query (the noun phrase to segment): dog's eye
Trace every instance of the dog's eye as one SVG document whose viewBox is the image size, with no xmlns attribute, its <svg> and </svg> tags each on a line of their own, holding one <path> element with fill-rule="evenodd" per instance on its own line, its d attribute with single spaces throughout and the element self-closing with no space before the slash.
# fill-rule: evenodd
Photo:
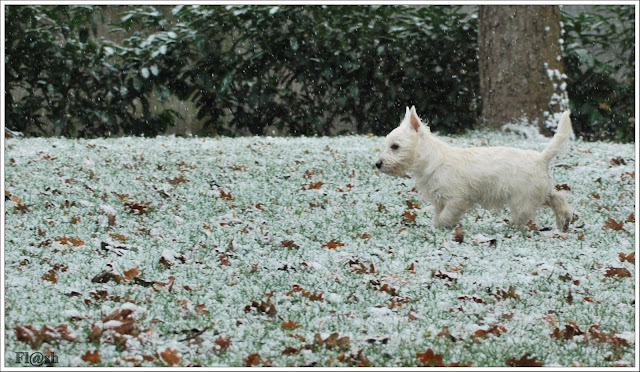
<svg viewBox="0 0 640 372">
<path fill-rule="evenodd" d="M 397 150 L 399 147 L 399 145 L 397 144 L 392 144 L 391 147 L 392 150 Z"/>
</svg>

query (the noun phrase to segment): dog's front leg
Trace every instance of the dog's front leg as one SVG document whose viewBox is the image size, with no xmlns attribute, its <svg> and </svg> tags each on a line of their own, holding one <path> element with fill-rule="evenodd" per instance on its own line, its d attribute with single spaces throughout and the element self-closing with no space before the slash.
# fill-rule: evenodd
<svg viewBox="0 0 640 372">
<path fill-rule="evenodd" d="M 463 203 L 459 201 L 450 200 L 445 203 L 443 202 L 436 202 L 435 206 L 436 212 L 435 210 L 434 224 L 436 228 L 449 227 L 455 226 L 458 222 L 461 216 L 464 212 Z"/>
</svg>

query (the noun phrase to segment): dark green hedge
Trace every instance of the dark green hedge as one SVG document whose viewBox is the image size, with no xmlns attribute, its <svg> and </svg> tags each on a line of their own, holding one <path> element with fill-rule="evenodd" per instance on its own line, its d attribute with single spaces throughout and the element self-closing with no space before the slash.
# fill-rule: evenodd
<svg viewBox="0 0 640 372">
<path fill-rule="evenodd" d="M 144 79 L 143 69 L 156 65 L 166 65 L 171 58 L 164 55 L 153 56 L 151 51 L 159 42 L 141 47 L 140 36 L 133 36 L 119 44 L 106 41 L 98 42 L 89 37 L 91 33 L 95 35 L 99 13 L 94 6 L 7 6 L 5 16 L 6 124 L 8 128 L 24 132 L 28 135 L 105 136 L 122 133 L 136 135 L 154 135 L 165 130 L 174 120 L 175 113 L 170 110 L 155 111 L 150 108 L 149 97 L 153 89 L 160 89 L 155 75 Z"/>
<path fill-rule="evenodd" d="M 476 47 L 476 20 L 463 15 L 456 7 L 338 6 L 244 6 L 240 7 L 182 7 L 175 14 L 179 20 L 188 20 L 189 29 L 194 30 L 195 65 L 181 75 L 184 88 L 181 97 L 195 99 L 199 109 L 199 116 L 208 118 L 206 128 L 215 133 L 226 132 L 226 113 L 231 112 L 231 128 L 245 128 L 255 134 L 262 133 L 264 126 L 271 124 L 297 135 L 330 134 L 334 123 L 354 124 L 357 133 L 385 134 L 397 125 L 405 105 L 415 105 L 422 115 L 429 118 L 434 129 L 456 132 L 474 125 L 477 114 L 473 101 L 478 87 Z"/>
<path fill-rule="evenodd" d="M 6 13 L 6 126 L 31 135 L 106 136 L 115 134 L 156 135 L 175 123 L 176 112 L 151 107 L 150 99 L 192 101 L 205 128 L 199 134 L 262 134 L 270 124 L 292 135 L 327 135 L 352 126 L 357 133 L 385 134 L 397 125 L 405 106 L 415 105 L 421 115 L 429 119 L 432 129 L 453 134 L 475 126 L 479 113 L 477 49 L 477 20 L 457 6 L 335 6 L 178 6 L 164 12 L 148 6 L 122 6 L 120 19 L 109 27 L 128 36 L 118 42 L 96 38 L 96 28 L 103 8 L 90 6 L 8 6 Z M 563 16 L 565 27 L 565 56 L 569 95 L 576 133 L 588 139 L 633 140 L 633 74 L 619 80 L 613 77 L 620 69 L 633 68 L 633 53 L 623 56 L 624 63 L 616 65 L 588 52 L 577 43 L 599 43 L 601 49 L 627 50 L 633 46 L 633 7 L 610 6 L 610 11 L 624 20 L 622 30 L 600 15 Z"/>
<path fill-rule="evenodd" d="M 572 123 L 575 133 L 587 140 L 613 140 L 633 143 L 635 130 L 635 50 L 635 8 L 631 6 L 608 6 L 598 6 L 598 11 L 593 13 L 584 13 L 574 16 L 563 14 L 565 48 L 563 56 L 568 77 L 567 87 L 572 113 Z"/>
<path fill-rule="evenodd" d="M 123 19 L 111 27 L 146 31 L 149 37 L 138 32 L 119 44 L 86 37 L 98 13 L 93 7 L 11 6 L 7 12 L 7 122 L 9 127 L 34 134 L 51 131 L 45 124 L 53 123 L 55 131 L 64 135 L 100 136 L 116 133 L 152 135 L 160 132 L 173 123 L 175 113 L 171 111 L 156 112 L 148 107 L 152 91 L 168 99 L 172 94 L 183 100 L 193 100 L 198 107 L 197 119 L 205 119 L 204 134 L 262 133 L 266 125 L 273 125 L 295 135 L 323 135 L 335 132 L 334 125 L 355 126 L 357 132 L 383 134 L 397 125 L 406 105 L 415 105 L 423 116 L 430 118 L 433 129 L 456 132 L 475 125 L 477 114 L 475 95 L 477 89 L 476 20 L 462 14 L 457 6 L 408 7 L 378 6 L 181 6 L 173 9 L 171 20 L 151 7 L 123 7 Z M 16 94 L 18 86 L 24 89 L 26 96 Z"/>
</svg>

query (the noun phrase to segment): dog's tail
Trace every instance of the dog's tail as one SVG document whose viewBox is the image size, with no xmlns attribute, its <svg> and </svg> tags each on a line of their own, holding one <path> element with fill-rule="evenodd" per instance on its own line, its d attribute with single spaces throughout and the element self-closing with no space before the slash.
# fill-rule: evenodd
<svg viewBox="0 0 640 372">
<path fill-rule="evenodd" d="M 559 152 L 564 144 L 571 134 L 571 128 L 570 111 L 566 110 L 563 114 L 558 124 L 557 132 L 547 146 L 542 152 L 543 159 L 547 164 Z"/>
</svg>

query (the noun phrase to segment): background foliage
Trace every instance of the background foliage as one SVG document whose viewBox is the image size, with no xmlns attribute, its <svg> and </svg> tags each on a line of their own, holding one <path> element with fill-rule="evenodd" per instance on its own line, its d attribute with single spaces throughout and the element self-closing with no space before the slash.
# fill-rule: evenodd
<svg viewBox="0 0 640 372">
<path fill-rule="evenodd" d="M 162 82 L 168 78 L 168 73 L 162 75 L 156 66 L 168 63 L 166 54 L 155 55 L 151 50 L 161 43 L 170 44 L 169 40 L 155 41 L 142 41 L 139 33 L 135 33 L 120 44 L 108 41 L 95 41 L 89 34 L 95 34 L 100 13 L 92 6 L 8 6 L 6 10 L 5 37 L 6 115 L 7 127 L 32 135 L 41 134 L 56 134 L 66 136 L 105 136 L 121 133 L 135 135 L 154 135 L 165 130 L 174 121 L 174 112 L 170 110 L 152 110 L 149 103 L 149 96 L 153 90 L 162 91 Z M 168 90 L 164 96 L 169 99 Z"/>
<path fill-rule="evenodd" d="M 635 7 L 611 6 L 598 6 L 602 11 L 595 13 L 584 13 L 574 16 L 564 12 L 563 19 L 566 45 L 563 56 L 568 77 L 568 91 L 574 131 L 588 140 L 596 140 L 609 139 L 628 142 L 634 141 L 635 123 L 634 93 L 636 84 L 635 79 Z"/>
<path fill-rule="evenodd" d="M 342 6 L 316 7 L 289 6 L 285 7 L 182 7 L 173 12 L 179 20 L 188 20 L 188 29 L 193 31 L 193 44 L 196 49 L 193 68 L 184 71 L 181 76 L 184 87 L 180 97 L 190 97 L 196 101 L 200 117 L 207 117 L 206 128 L 217 133 L 224 132 L 227 124 L 225 113 L 232 112 L 229 124 L 234 128 L 245 128 L 253 134 L 262 133 L 264 126 L 270 124 L 294 134 L 330 134 L 335 123 L 355 123 L 356 132 L 384 134 L 397 125 L 405 105 L 415 104 L 421 114 L 431 119 L 434 128 L 451 132 L 470 127 L 475 120 L 474 95 L 478 84 L 475 46 L 476 34 L 475 19 L 466 17 L 457 7 L 364 7 Z"/>
<path fill-rule="evenodd" d="M 109 26 L 112 32 L 103 38 L 96 37 L 96 24 L 100 21 L 101 7 L 81 6 L 8 6 L 6 13 L 6 126 L 32 135 L 103 136 L 118 134 L 151 135 L 162 133 L 177 120 L 175 110 L 153 107 L 169 100 L 193 101 L 198 112 L 193 117 L 205 123 L 201 134 L 263 134 L 269 124 L 292 135 L 322 135 L 346 132 L 385 134 L 397 125 L 405 105 L 415 105 L 422 116 L 429 119 L 433 130 L 452 133 L 475 126 L 479 113 L 476 18 L 455 6 L 429 6 L 423 7 L 377 6 L 176 6 L 169 13 L 145 6 L 122 6 L 120 19 Z M 614 77 L 621 70 L 633 71 L 634 17 L 627 7 L 610 6 L 611 15 L 623 19 L 621 27 L 605 14 L 564 15 L 568 85 L 576 133 L 588 139 L 633 140 L 633 77 Z M 603 60 L 604 52 L 612 50 L 628 53 L 618 62 Z M 580 45 L 598 45 L 603 54 L 590 52 Z M 120 39 L 109 36 L 115 34 L 127 35 Z"/>
</svg>

